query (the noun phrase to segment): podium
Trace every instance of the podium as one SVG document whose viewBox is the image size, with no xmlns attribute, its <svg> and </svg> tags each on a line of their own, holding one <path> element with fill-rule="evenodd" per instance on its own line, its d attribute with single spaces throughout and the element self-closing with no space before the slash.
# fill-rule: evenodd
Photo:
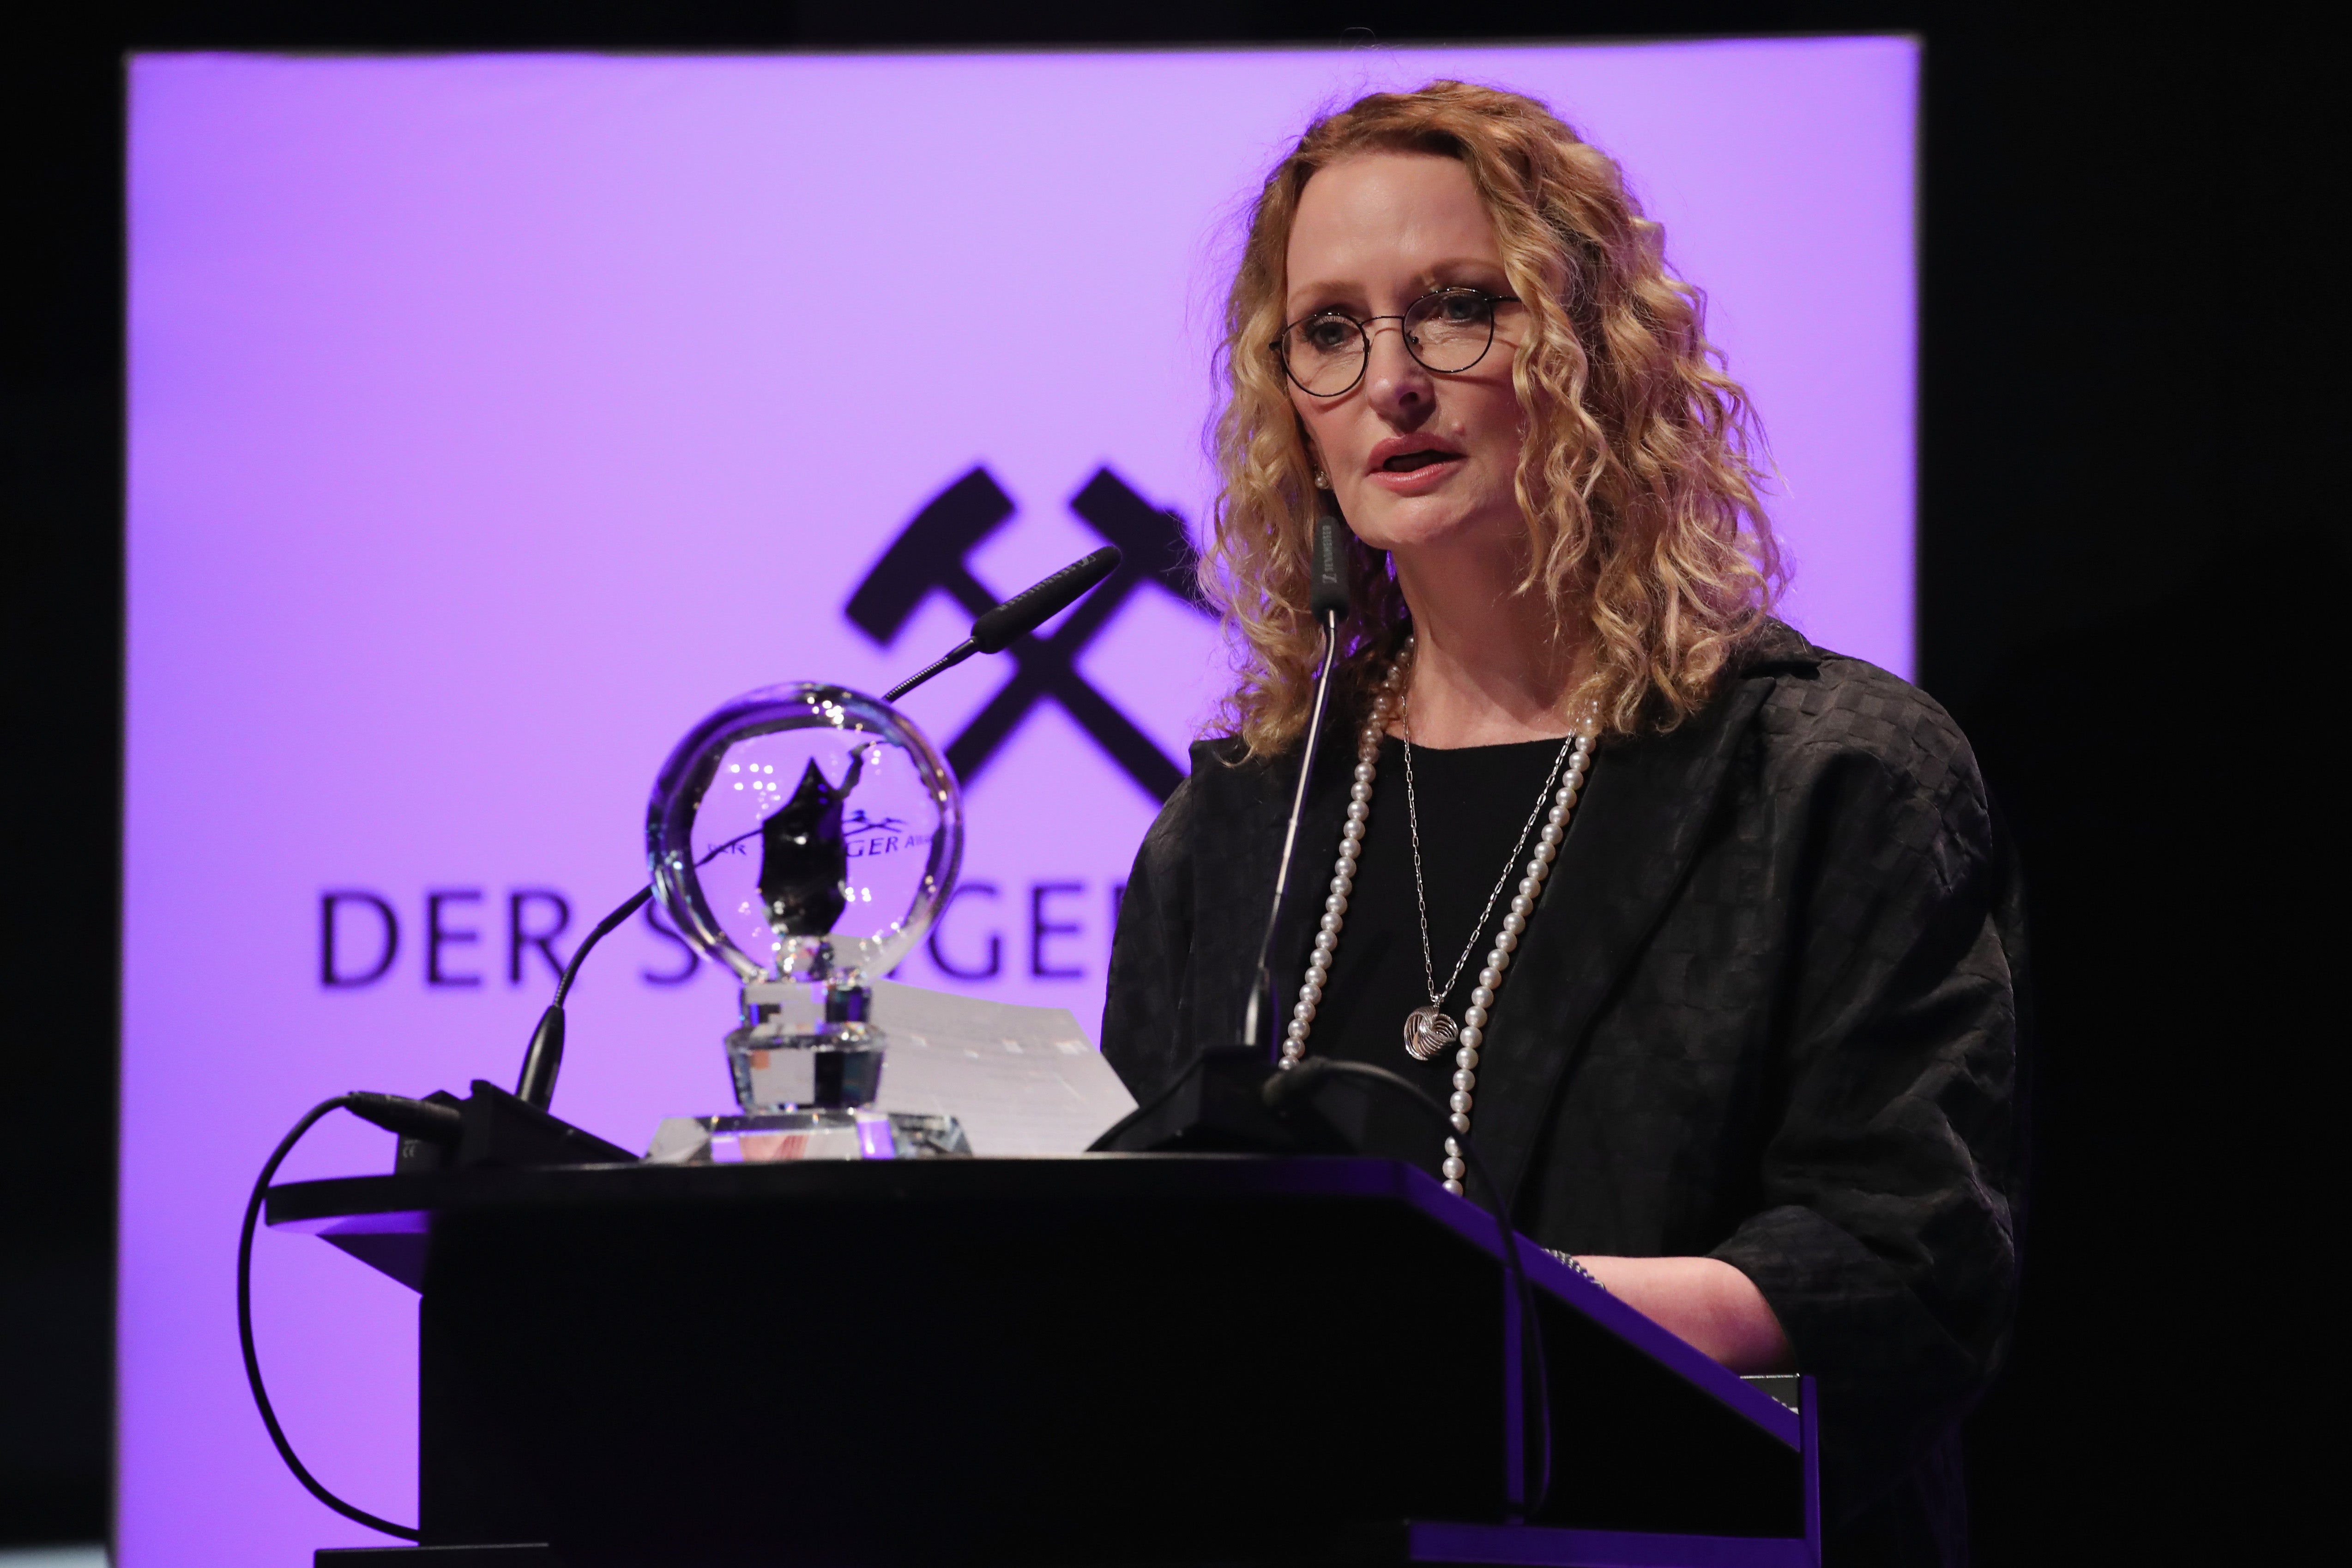
<svg viewBox="0 0 2352 1568">
<path fill-rule="evenodd" d="M 909 1565 L 1453 1563 L 1818 1568 L 1820 1531 L 1811 1384 L 1736 1377 L 1530 1245 L 1525 1247 L 1545 1345 L 1543 1386 L 1526 1366 L 1494 1218 L 1402 1163 L 1344 1157 L 1095 1155 L 724 1165 L 482 1168 L 278 1184 L 267 1198 L 271 1227 L 312 1232 L 421 1292 L 419 1547 L 321 1551 L 320 1568 L 484 1563 L 504 1568 L 901 1568 Z M 1550 1412 L 1550 1493 L 1529 1520 L 1508 1519 L 1507 1413 L 1523 1392 Z"/>
</svg>

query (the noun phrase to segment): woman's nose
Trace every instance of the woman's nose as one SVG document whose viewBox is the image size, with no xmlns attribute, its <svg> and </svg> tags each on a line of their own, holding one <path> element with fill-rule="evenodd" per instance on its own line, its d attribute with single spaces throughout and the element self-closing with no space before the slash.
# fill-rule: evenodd
<svg viewBox="0 0 2352 1568">
<path fill-rule="evenodd" d="M 1433 389 L 1429 372 L 1409 353 L 1402 322 L 1390 321 L 1373 323 L 1370 331 L 1370 356 L 1366 373 L 1369 395 L 1375 409 L 1386 416 L 1423 416 L 1433 400 Z"/>
</svg>

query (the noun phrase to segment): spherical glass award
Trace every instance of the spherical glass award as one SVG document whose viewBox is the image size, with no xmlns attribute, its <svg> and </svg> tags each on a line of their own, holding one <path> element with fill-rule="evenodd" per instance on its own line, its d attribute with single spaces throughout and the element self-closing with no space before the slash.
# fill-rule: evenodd
<svg viewBox="0 0 2352 1568">
<path fill-rule="evenodd" d="M 701 953 L 730 968 L 741 982 L 742 1023 L 725 1037 L 737 1098 L 746 1117 L 797 1119 L 809 1131 L 856 1138 L 857 1109 L 870 1105 L 880 1086 L 885 1041 L 868 1017 L 871 981 L 886 974 L 921 940 L 952 892 L 962 847 L 961 791 L 944 759 L 913 723 L 883 701 L 835 686 L 795 682 L 750 692 L 721 706 L 693 728 L 662 765 L 649 805 L 647 835 L 656 895 L 681 934 Z"/>
</svg>

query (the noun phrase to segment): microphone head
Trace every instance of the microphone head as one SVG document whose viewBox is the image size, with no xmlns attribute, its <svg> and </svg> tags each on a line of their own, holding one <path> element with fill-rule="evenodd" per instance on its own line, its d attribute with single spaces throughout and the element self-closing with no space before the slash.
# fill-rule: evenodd
<svg viewBox="0 0 2352 1568">
<path fill-rule="evenodd" d="M 1123 556 L 1116 547 L 1106 546 L 1065 568 L 980 616 L 972 625 L 971 640 L 981 653 L 998 653 L 1017 637 L 1031 631 L 1102 582 L 1118 566 Z"/>
<path fill-rule="evenodd" d="M 1318 621 L 1328 613 L 1335 613 L 1343 620 L 1349 612 L 1349 597 L 1344 546 L 1345 526 L 1335 510 L 1328 510 L 1315 521 L 1313 538 L 1309 609 Z"/>
</svg>

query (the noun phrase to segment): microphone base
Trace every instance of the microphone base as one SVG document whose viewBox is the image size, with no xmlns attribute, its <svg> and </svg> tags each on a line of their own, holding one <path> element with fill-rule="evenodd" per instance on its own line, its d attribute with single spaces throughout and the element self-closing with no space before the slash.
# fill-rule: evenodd
<svg viewBox="0 0 2352 1568">
<path fill-rule="evenodd" d="M 1308 1107 L 1288 1107 L 1279 1115 L 1265 1105 L 1265 1086 L 1276 1073 L 1261 1049 L 1225 1047 L 1202 1053 L 1176 1086 L 1146 1113 L 1114 1130 L 1088 1151 L 1093 1152 L 1304 1153 L 1348 1154 L 1356 1152 L 1351 1143 Z"/>
<path fill-rule="evenodd" d="M 430 1102 L 456 1108 L 463 1120 L 457 1143 L 446 1146 L 414 1137 L 401 1138 L 394 1168 L 398 1173 L 483 1166 L 544 1167 L 597 1163 L 635 1163 L 637 1156 L 572 1125 L 485 1080 L 473 1080 L 471 1095 L 462 1100 L 441 1090 L 425 1098 Z"/>
</svg>

